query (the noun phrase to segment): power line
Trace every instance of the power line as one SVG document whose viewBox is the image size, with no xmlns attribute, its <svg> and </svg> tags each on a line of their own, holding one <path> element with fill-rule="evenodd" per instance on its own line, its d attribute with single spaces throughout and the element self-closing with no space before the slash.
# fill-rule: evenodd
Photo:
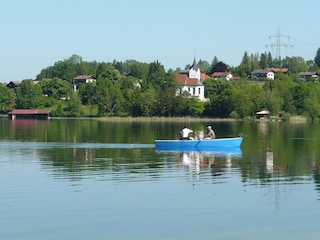
<svg viewBox="0 0 320 240">
<path fill-rule="evenodd" d="M 294 47 L 288 43 L 285 43 L 280 40 L 283 38 L 287 38 L 289 42 L 290 37 L 288 36 L 283 35 L 280 33 L 280 29 L 278 29 L 277 33 L 278 34 L 269 36 L 269 39 L 274 38 L 276 38 L 276 42 L 269 44 L 266 45 L 266 49 L 267 48 L 270 46 L 271 48 L 276 47 L 276 58 L 280 60 L 281 60 L 281 47 L 286 47 L 284 48 L 290 47 Z"/>
</svg>

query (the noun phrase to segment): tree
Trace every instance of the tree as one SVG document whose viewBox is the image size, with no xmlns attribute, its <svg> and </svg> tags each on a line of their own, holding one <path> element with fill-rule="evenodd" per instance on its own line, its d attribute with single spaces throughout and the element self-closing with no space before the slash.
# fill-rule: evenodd
<svg viewBox="0 0 320 240">
<path fill-rule="evenodd" d="M 210 76 L 213 72 L 213 69 L 215 66 L 219 61 L 217 57 L 215 56 L 212 61 L 211 63 L 211 67 Z"/>
<path fill-rule="evenodd" d="M 81 102 L 79 97 L 77 93 L 75 92 L 74 92 L 71 97 L 70 100 L 67 101 L 67 106 L 71 116 L 79 116 L 80 114 Z"/>
<path fill-rule="evenodd" d="M 156 88 L 160 88 L 164 86 L 166 82 L 166 75 L 164 67 L 157 61 L 150 63 L 148 73 L 147 79 L 147 83 L 151 84 L 152 86 Z"/>
<path fill-rule="evenodd" d="M 243 78 L 251 74 L 252 71 L 254 70 L 252 66 L 253 66 L 253 64 L 249 57 L 247 52 L 245 52 L 242 59 L 241 64 L 235 69 L 237 74 Z"/>
<path fill-rule="evenodd" d="M 88 104 L 92 104 L 97 102 L 96 98 L 95 89 L 95 84 L 93 83 L 87 83 L 85 84 L 80 84 L 79 91 L 78 89 L 78 94 L 81 100 L 82 104 L 86 105 Z"/>
<path fill-rule="evenodd" d="M 266 69 L 268 65 L 267 64 L 267 55 L 263 53 L 260 55 L 260 59 L 259 63 L 262 69 Z"/>
<path fill-rule="evenodd" d="M 208 95 L 209 99 L 210 97 L 210 102 L 207 106 L 206 104 L 206 109 L 204 112 L 206 115 L 216 117 L 230 117 L 230 113 L 234 110 L 234 102 L 235 96 L 234 98 L 235 90 L 233 84 L 225 80 L 218 80 L 220 81 L 214 80 L 216 81 L 216 85 L 214 91 L 210 92 Z"/>
<path fill-rule="evenodd" d="M 97 78 L 101 77 L 102 78 L 107 78 L 113 81 L 116 81 L 120 79 L 121 77 L 121 75 L 118 70 L 117 70 L 113 67 L 109 65 L 108 64 L 103 62 L 104 63 L 100 63 L 97 68 L 96 73 Z"/>
<path fill-rule="evenodd" d="M 97 82 L 96 93 L 97 93 L 98 109 L 99 115 L 105 115 L 105 113 L 107 113 L 111 116 L 118 115 L 121 111 L 122 106 L 123 98 L 120 88 L 118 84 L 113 84 L 112 81 L 106 78 L 99 78 Z"/>
<path fill-rule="evenodd" d="M 174 107 L 175 101 L 176 95 L 175 97 L 176 91 L 176 84 L 172 78 L 168 80 L 168 84 L 167 84 L 162 88 L 159 89 L 157 95 L 158 93 L 157 100 L 158 98 L 157 105 L 157 115 L 162 116 L 170 116 L 174 115 Z"/>
<path fill-rule="evenodd" d="M 207 61 L 203 60 L 200 59 L 198 63 L 199 68 L 204 72 L 207 74 L 210 74 L 211 68 L 211 66 Z"/>
<path fill-rule="evenodd" d="M 72 94 L 72 87 L 70 83 L 66 81 L 56 77 L 52 79 L 48 78 L 41 79 L 40 86 L 44 95 L 48 97 L 51 97 L 58 100 L 65 99 L 69 99 Z"/>
<path fill-rule="evenodd" d="M 308 66 L 304 59 L 301 57 L 292 57 L 288 59 L 288 66 L 287 66 L 290 73 L 296 73 L 308 71 Z"/>
<path fill-rule="evenodd" d="M 80 56 L 74 54 L 70 57 L 62 61 L 57 61 L 59 62 L 54 63 L 54 65 L 41 70 L 40 74 L 37 75 L 36 80 L 40 80 L 44 78 L 51 78 L 51 79 L 56 77 L 62 79 L 62 80 L 66 80 L 70 83 L 72 83 L 73 78 L 78 75 L 83 75 L 85 74 L 90 75 L 94 75 L 97 67 L 97 62 L 84 62 Z"/>
<path fill-rule="evenodd" d="M 132 76 L 141 80 L 146 80 L 148 75 L 149 65 L 150 64 L 144 63 L 140 63 L 142 62 L 133 61 L 129 66 L 129 70 L 128 74 L 131 76 Z"/>
<path fill-rule="evenodd" d="M 7 88 L 4 84 L 0 84 L 0 111 L 1 113 L 5 113 L 13 108 L 15 103 L 15 98 L 13 94 L 8 87 Z"/>
<path fill-rule="evenodd" d="M 318 67 L 320 67 L 320 48 L 318 48 L 316 55 L 314 59 L 314 60 Z"/>
<path fill-rule="evenodd" d="M 141 110 L 142 116 L 148 116 L 146 117 L 153 116 L 154 116 L 156 112 L 157 94 L 156 90 L 152 87 L 150 87 L 145 91 L 140 94 L 140 97 L 138 101 L 139 105 L 139 107 Z"/>
<path fill-rule="evenodd" d="M 252 70 L 257 69 L 261 69 L 261 68 L 259 60 L 259 54 L 257 53 L 255 54 L 251 54 L 251 59 L 250 57 L 251 63 L 251 68 Z"/>
<path fill-rule="evenodd" d="M 271 52 L 269 51 L 267 55 L 267 67 L 270 67 L 268 68 L 273 67 L 273 60 Z"/>
<path fill-rule="evenodd" d="M 263 97 L 263 90 L 261 86 L 256 84 L 248 84 L 248 80 L 242 80 L 237 82 L 236 82 L 232 85 L 234 85 L 233 98 L 232 100 L 234 104 L 234 108 L 237 113 L 240 117 L 252 116 L 256 113 L 255 112 L 259 111 L 265 107 L 265 100 Z"/>
<path fill-rule="evenodd" d="M 19 86 L 18 86 L 17 90 L 16 107 L 19 108 L 23 109 L 34 108 L 41 108 L 43 105 L 44 99 L 42 91 L 40 85 L 35 83 L 34 81 L 29 79 L 30 80 L 23 80 Z"/>
<path fill-rule="evenodd" d="M 203 113 L 204 109 L 204 103 L 199 100 L 198 97 L 188 97 L 187 99 L 186 97 L 186 101 L 185 110 L 186 110 L 185 115 L 194 116 L 199 116 Z"/>
<path fill-rule="evenodd" d="M 299 114 L 303 113 L 305 110 L 305 100 L 308 96 L 309 98 L 310 89 L 308 89 L 307 85 L 303 83 L 297 83 L 293 90 L 293 98 L 298 115 Z"/>
</svg>

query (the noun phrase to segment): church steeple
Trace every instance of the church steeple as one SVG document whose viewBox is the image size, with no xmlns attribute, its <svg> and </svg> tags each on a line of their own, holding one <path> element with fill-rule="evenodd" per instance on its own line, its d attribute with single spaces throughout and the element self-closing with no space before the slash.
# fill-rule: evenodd
<svg viewBox="0 0 320 240">
<path fill-rule="evenodd" d="M 200 70 L 197 63 L 195 57 L 192 65 L 189 70 L 189 78 L 198 78 L 196 79 L 201 80 L 200 77 L 201 79 L 200 75 L 201 76 Z"/>
<path fill-rule="evenodd" d="M 196 71 L 198 71 L 199 68 L 195 58 L 194 59 L 192 66 L 191 65 L 190 70 L 193 69 Z"/>
</svg>

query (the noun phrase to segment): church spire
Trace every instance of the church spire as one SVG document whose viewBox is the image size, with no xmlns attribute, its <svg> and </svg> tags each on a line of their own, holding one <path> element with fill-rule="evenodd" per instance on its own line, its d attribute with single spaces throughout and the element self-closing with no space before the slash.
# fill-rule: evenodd
<svg viewBox="0 0 320 240">
<path fill-rule="evenodd" d="M 194 56 L 194 60 L 192 66 L 191 65 L 190 69 L 195 69 L 193 70 L 198 71 L 199 68 L 195 58 Z"/>
</svg>

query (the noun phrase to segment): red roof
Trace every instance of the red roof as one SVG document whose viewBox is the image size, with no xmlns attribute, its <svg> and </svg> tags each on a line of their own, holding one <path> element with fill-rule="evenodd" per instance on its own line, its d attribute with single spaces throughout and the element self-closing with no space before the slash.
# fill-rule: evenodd
<svg viewBox="0 0 320 240">
<path fill-rule="evenodd" d="M 180 86 L 195 86 L 202 85 L 202 83 L 196 78 L 189 78 L 187 74 L 178 74 L 175 79 L 175 80 L 178 84 Z"/>
<path fill-rule="evenodd" d="M 231 74 L 231 72 L 214 72 L 211 76 L 215 77 L 226 76 L 229 74 Z"/>
<path fill-rule="evenodd" d="M 211 77 L 206 74 L 201 72 L 200 74 L 201 76 L 201 80 L 202 82 Z"/>
<path fill-rule="evenodd" d="M 50 110 L 45 110 L 29 109 L 16 109 L 11 111 L 7 114 L 10 115 L 29 115 L 44 114 L 48 114 L 52 111 Z"/>
<path fill-rule="evenodd" d="M 286 73 L 288 72 L 288 68 L 267 68 L 268 71 L 271 71 L 277 73 L 279 72 Z"/>
</svg>

